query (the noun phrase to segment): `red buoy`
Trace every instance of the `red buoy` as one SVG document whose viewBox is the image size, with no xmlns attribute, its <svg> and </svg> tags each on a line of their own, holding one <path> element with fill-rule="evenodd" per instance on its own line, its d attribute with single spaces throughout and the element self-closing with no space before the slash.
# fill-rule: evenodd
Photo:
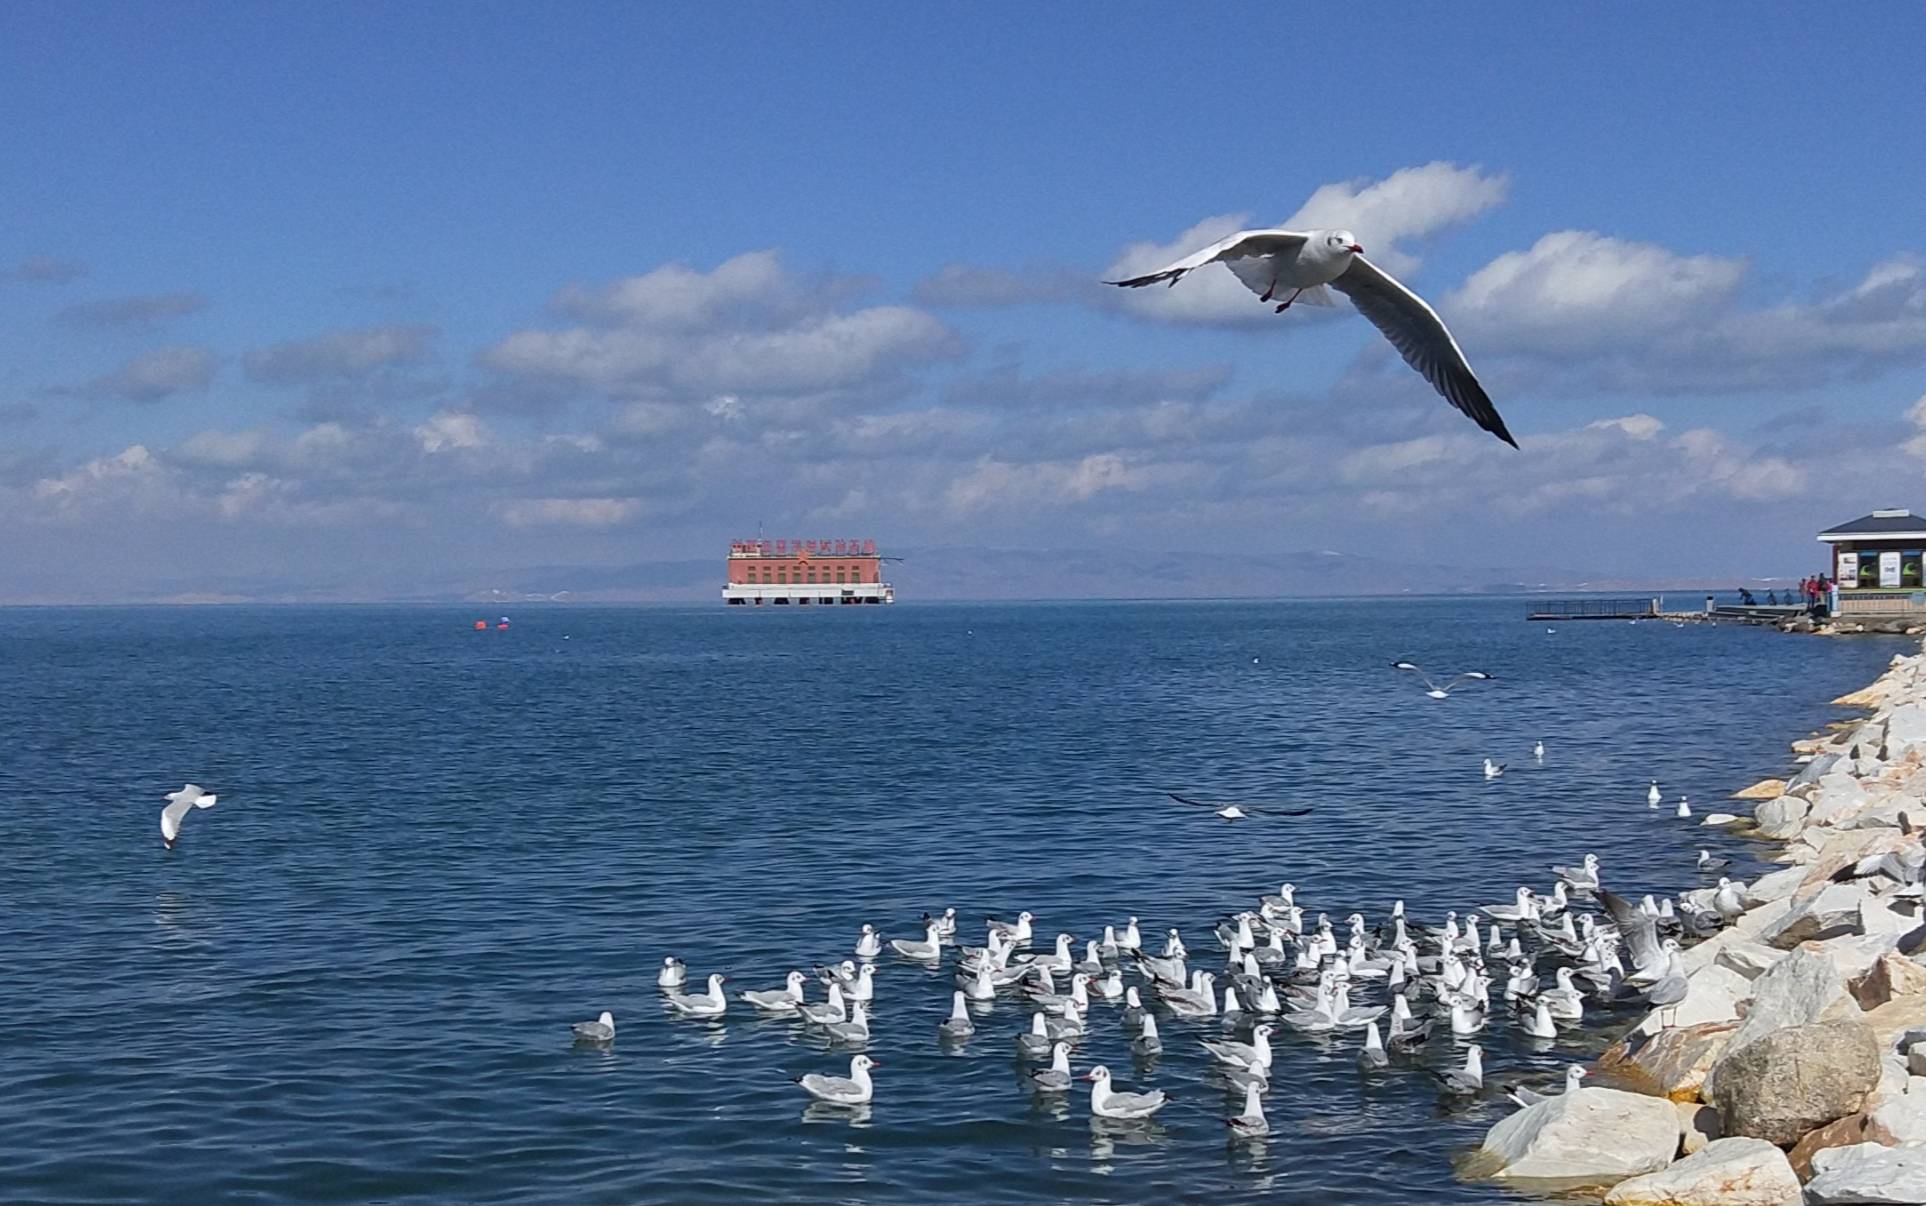
<svg viewBox="0 0 1926 1206">
<path fill-rule="evenodd" d="M 477 620 L 474 624 L 474 628 L 477 630 L 485 630 L 488 628 L 488 624 L 486 620 Z"/>
</svg>

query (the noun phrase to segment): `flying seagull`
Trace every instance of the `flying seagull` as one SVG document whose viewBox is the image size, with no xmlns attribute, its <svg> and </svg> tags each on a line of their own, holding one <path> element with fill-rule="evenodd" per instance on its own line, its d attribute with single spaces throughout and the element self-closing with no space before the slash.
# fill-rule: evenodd
<svg viewBox="0 0 1926 1206">
<path fill-rule="evenodd" d="M 1267 816 L 1298 817 L 1310 814 L 1314 809 L 1310 806 L 1295 808 L 1262 807 L 1231 802 L 1212 802 L 1193 799 L 1173 793 L 1166 793 L 1173 800 L 1183 804 L 1209 808 L 1218 816 L 1227 821 L 1234 821 L 1260 815 Z"/>
<path fill-rule="evenodd" d="M 1261 229 L 1238 232 L 1150 274 L 1108 283 L 1122 287 L 1140 287 L 1160 282 L 1171 285 L 1192 270 L 1220 261 L 1267 304 L 1287 293 L 1275 306 L 1280 314 L 1299 299 L 1312 304 L 1333 305 L 1326 286 L 1342 292 L 1439 394 L 1478 425 L 1515 448 L 1517 444 L 1472 371 L 1460 347 L 1433 309 L 1421 298 L 1363 256 L 1363 249 L 1350 231 Z"/>
<path fill-rule="evenodd" d="M 217 795 L 206 792 L 197 785 L 190 783 L 177 791 L 165 794 L 168 804 L 161 812 L 160 827 L 164 847 L 171 849 L 177 840 L 183 819 L 192 808 L 212 808 L 217 803 Z"/>
<path fill-rule="evenodd" d="M 1412 662 L 1400 660 L 1391 664 L 1394 669 L 1414 673 L 1424 682 L 1427 688 L 1426 695 L 1431 698 L 1438 699 L 1448 698 L 1450 692 L 1465 682 L 1474 681 L 1491 681 L 1495 676 L 1482 671 L 1471 671 L 1458 675 L 1441 687 L 1431 679 L 1419 666 Z"/>
</svg>

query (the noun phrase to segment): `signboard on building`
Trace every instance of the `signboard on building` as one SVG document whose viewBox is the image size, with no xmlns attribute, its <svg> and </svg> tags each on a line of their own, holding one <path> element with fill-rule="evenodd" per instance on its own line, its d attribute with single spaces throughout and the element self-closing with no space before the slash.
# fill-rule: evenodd
<svg viewBox="0 0 1926 1206">
<path fill-rule="evenodd" d="M 1842 586 L 1849 587 L 1857 585 L 1858 573 L 1858 555 L 1853 552 L 1842 551 L 1838 553 L 1835 580 Z"/>
<path fill-rule="evenodd" d="M 1879 585 L 1883 588 L 1898 588 L 1901 584 L 1901 554 L 1897 551 L 1882 551 L 1879 555 L 1878 565 L 1879 569 Z"/>
</svg>

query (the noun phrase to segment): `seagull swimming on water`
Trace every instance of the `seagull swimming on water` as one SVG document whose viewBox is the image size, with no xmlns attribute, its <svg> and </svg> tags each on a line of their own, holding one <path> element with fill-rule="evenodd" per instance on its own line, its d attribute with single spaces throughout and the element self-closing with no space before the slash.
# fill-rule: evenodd
<svg viewBox="0 0 1926 1206">
<path fill-rule="evenodd" d="M 1508 764 L 1498 763 L 1488 757 L 1483 760 L 1483 776 L 1488 780 L 1500 777 L 1504 774 Z"/>
<path fill-rule="evenodd" d="M 1322 229 L 1300 232 L 1281 229 L 1242 230 L 1151 273 L 1108 283 L 1132 289 L 1158 283 L 1172 285 L 1190 271 L 1221 262 L 1266 304 L 1287 293 L 1275 306 L 1280 314 L 1300 299 L 1314 305 L 1333 305 L 1326 286 L 1347 295 L 1355 306 L 1444 399 L 1483 429 L 1516 448 L 1517 444 L 1468 364 L 1466 357 L 1435 311 L 1420 297 L 1363 256 L 1364 250 L 1350 230 Z"/>
<path fill-rule="evenodd" d="M 572 1024 L 572 1031 L 577 1041 L 589 1043 L 605 1044 L 613 1041 L 615 1034 L 614 1018 L 611 1012 L 603 1011 L 596 1020 Z"/>
<path fill-rule="evenodd" d="M 165 848 L 171 849 L 178 838 L 182 821 L 190 810 L 211 808 L 217 803 L 217 795 L 205 792 L 199 785 L 188 783 L 180 790 L 163 795 L 169 802 L 160 814 L 160 830 Z"/>
<path fill-rule="evenodd" d="M 1491 681 L 1495 676 L 1483 671 L 1469 671 L 1456 676 L 1441 687 L 1431 679 L 1421 667 L 1409 661 L 1400 660 L 1390 663 L 1394 669 L 1414 673 L 1425 683 L 1427 697 L 1435 699 L 1444 699 L 1449 697 L 1450 692 L 1467 681 Z"/>
<path fill-rule="evenodd" d="M 1260 815 L 1266 816 L 1297 817 L 1308 815 L 1314 810 L 1310 805 L 1299 808 L 1282 808 L 1247 805 L 1234 802 L 1223 803 L 1198 800 L 1167 792 L 1171 799 L 1182 804 L 1209 808 L 1218 816 L 1229 822 Z"/>
<path fill-rule="evenodd" d="M 866 1105 L 872 1100 L 873 1086 L 869 1073 L 870 1068 L 881 1065 L 867 1054 L 858 1054 L 851 1059 L 849 1078 L 844 1078 L 812 1073 L 799 1078 L 797 1082 L 803 1090 L 813 1097 L 833 1105 L 849 1106 Z"/>
<path fill-rule="evenodd" d="M 662 988 L 673 989 L 682 987 L 686 982 L 686 966 L 680 959 L 671 956 L 664 959 L 662 968 L 657 977 L 657 985 Z"/>
<path fill-rule="evenodd" d="M 1167 1097 L 1161 1089 L 1145 1093 L 1125 1093 L 1112 1090 L 1110 1073 L 1107 1067 L 1098 1064 L 1088 1072 L 1084 1078 L 1092 1083 L 1091 1105 L 1093 1114 L 1100 1117 L 1119 1119 L 1135 1119 L 1148 1118 L 1167 1104 Z"/>
</svg>

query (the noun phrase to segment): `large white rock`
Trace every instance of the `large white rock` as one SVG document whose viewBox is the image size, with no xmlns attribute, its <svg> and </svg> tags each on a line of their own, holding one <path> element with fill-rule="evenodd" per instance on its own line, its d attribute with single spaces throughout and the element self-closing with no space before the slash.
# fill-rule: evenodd
<svg viewBox="0 0 1926 1206">
<path fill-rule="evenodd" d="M 1674 1026 L 1691 1026 L 1703 1023 L 1731 1021 L 1739 1017 L 1739 1002 L 1750 999 L 1753 985 L 1748 978 L 1728 968 L 1715 963 L 1688 975 L 1686 997 L 1676 1005 L 1653 1010 L 1636 1030 L 1641 1034 L 1655 1034 L 1662 1028 L 1661 1021 Z"/>
<path fill-rule="evenodd" d="M 1759 906 L 1744 913 L 1729 927 L 1733 932 L 1750 939 L 1759 940 L 1764 931 L 1782 921 L 1793 909 L 1793 897 L 1786 897 Z M 1805 868 L 1793 868 L 1803 873 Z"/>
<path fill-rule="evenodd" d="M 1795 836 L 1804 828 L 1806 817 L 1810 809 L 1806 801 L 1790 794 L 1761 802 L 1755 809 L 1755 819 L 1759 836 L 1770 839 L 1783 840 Z"/>
<path fill-rule="evenodd" d="M 1823 1016 L 1854 1016 L 1860 1012 L 1847 989 L 1846 982 L 1829 956 L 1812 950 L 1795 950 L 1751 982 L 1752 1000 L 1745 1018 L 1726 1049 L 1731 1053 L 1777 1029 L 1820 1021 Z"/>
<path fill-rule="evenodd" d="M 1750 980 L 1784 957 L 1784 952 L 1757 942 L 1743 931 L 1733 928 L 1728 928 L 1682 952 L 1681 958 L 1688 977 L 1703 968 L 1716 964 L 1738 973 Z"/>
<path fill-rule="evenodd" d="M 1802 886 L 1806 873 L 1802 867 L 1792 867 L 1762 875 L 1752 882 L 1746 890 L 1745 895 L 1750 903 L 1756 905 L 1789 898 Z"/>
<path fill-rule="evenodd" d="M 1861 906 L 1867 894 L 1865 889 L 1855 884 L 1827 884 L 1814 892 L 1792 897 L 1792 909 L 1777 923 L 1761 931 L 1760 937 L 1766 944 L 1787 950 L 1803 941 L 1831 938 L 1861 933 Z"/>
<path fill-rule="evenodd" d="M 1667 1166 L 1676 1152 L 1681 1137 L 1676 1109 L 1669 1100 L 1611 1089 L 1580 1087 L 1520 1110 L 1497 1123 L 1487 1134 L 1481 1151 L 1498 1163 L 1494 1178 L 1511 1181 L 1531 1180 L 1612 1182 Z"/>
<path fill-rule="evenodd" d="M 1926 747 L 1926 704 L 1912 702 L 1895 707 L 1887 718 L 1885 737 L 1886 756 L 1896 760 L 1912 749 Z"/>
<path fill-rule="evenodd" d="M 1904 1090 L 1896 1095 L 1887 1096 L 1871 1113 L 1871 1126 L 1882 1129 L 1898 1144 L 1926 1143 L 1926 1078 L 1912 1076 L 1906 1078 Z"/>
<path fill-rule="evenodd" d="M 1870 797 L 1857 779 L 1851 775 L 1835 772 L 1822 777 L 1806 819 L 1809 825 L 1833 825 L 1862 811 L 1871 803 Z"/>
<path fill-rule="evenodd" d="M 1621 1182 L 1605 1197 L 1605 1206 L 1798 1206 L 1802 1201 L 1801 1186 L 1783 1151 L 1763 1140 L 1736 1137 L 1715 1140 L 1696 1152 L 1662 1170 Z"/>
<path fill-rule="evenodd" d="M 1851 1204 L 1926 1204 L 1926 1146 L 1891 1148 L 1874 1142 L 1820 1150 L 1812 1159 L 1815 1175 L 1806 1187 L 1806 1201 L 1813 1206 L 1847 1206 Z"/>
</svg>

